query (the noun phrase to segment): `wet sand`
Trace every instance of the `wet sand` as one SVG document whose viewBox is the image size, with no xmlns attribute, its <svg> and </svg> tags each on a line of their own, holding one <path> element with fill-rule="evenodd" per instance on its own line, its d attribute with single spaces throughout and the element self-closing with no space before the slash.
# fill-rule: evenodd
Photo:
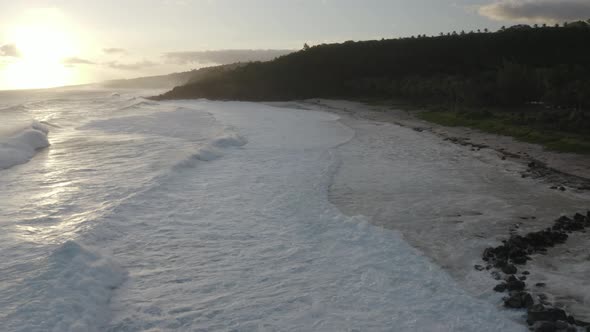
<svg viewBox="0 0 590 332">
<path fill-rule="evenodd" d="M 549 227 L 559 215 L 570 215 L 590 209 L 590 193 L 586 190 L 576 189 L 584 186 L 590 174 L 590 158 L 586 156 L 548 152 L 535 145 L 516 141 L 511 138 L 488 134 L 466 128 L 447 128 L 419 120 L 410 112 L 347 101 L 316 99 L 303 102 L 283 103 L 288 106 L 332 112 L 341 116 L 341 122 L 356 131 L 355 138 L 339 148 L 343 159 L 329 191 L 329 200 L 347 215 L 365 215 L 374 224 L 400 232 L 409 243 L 420 250 L 433 261 L 444 268 L 474 296 L 490 300 L 501 306 L 503 294 L 494 292 L 492 288 L 498 283 L 487 271 L 477 271 L 474 266 L 483 263 L 481 258 L 484 248 L 498 245 L 511 234 L 524 234 Z M 590 321 L 590 266 L 590 241 L 586 233 L 572 234 L 566 244 L 550 249 L 546 255 L 534 255 L 533 260 L 520 269 L 530 271 L 527 283 L 536 297 L 543 293 L 553 303 L 568 310 L 581 320 Z M 537 172 L 538 167 L 528 167 L 531 162 L 546 164 L 547 173 Z M 540 289 L 533 286 L 540 282 L 548 284 Z M 553 189 L 563 186 L 565 191 Z"/>
</svg>

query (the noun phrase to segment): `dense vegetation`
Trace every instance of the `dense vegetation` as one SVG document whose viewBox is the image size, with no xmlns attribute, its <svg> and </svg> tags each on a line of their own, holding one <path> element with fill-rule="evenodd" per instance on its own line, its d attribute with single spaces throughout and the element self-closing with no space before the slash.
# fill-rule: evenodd
<svg viewBox="0 0 590 332">
<path fill-rule="evenodd" d="M 440 109 L 460 114 L 467 110 L 478 110 L 477 117 L 494 115 L 497 109 L 520 109 L 519 114 L 509 117 L 510 121 L 536 126 L 539 130 L 548 129 L 587 135 L 590 127 L 590 53 L 590 23 L 578 22 L 557 26 L 516 26 L 491 33 L 486 31 L 451 33 L 433 37 L 422 36 L 389 40 L 350 42 L 314 46 L 264 63 L 252 63 L 176 88 L 158 98 L 197 98 L 247 100 L 287 100 L 320 97 L 345 98 L 400 98 L 424 105 L 436 105 Z"/>
<path fill-rule="evenodd" d="M 191 71 L 175 73 L 170 74 L 129 79 L 122 79 L 106 81 L 102 83 L 102 86 L 107 88 L 124 89 L 169 89 L 179 85 L 184 85 L 196 81 L 207 79 L 215 75 L 223 74 L 227 71 L 232 70 L 241 65 L 242 64 L 232 64 L 228 65 L 223 65 L 192 70 Z"/>
</svg>

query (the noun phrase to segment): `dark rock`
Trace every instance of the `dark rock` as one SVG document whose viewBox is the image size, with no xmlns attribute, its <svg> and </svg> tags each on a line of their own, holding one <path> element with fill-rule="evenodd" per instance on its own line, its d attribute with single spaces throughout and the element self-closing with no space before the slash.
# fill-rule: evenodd
<svg viewBox="0 0 590 332">
<path fill-rule="evenodd" d="M 511 259 L 513 263 L 519 265 L 523 265 L 527 263 L 528 257 L 526 255 L 522 255 L 520 256 L 516 256 Z"/>
<path fill-rule="evenodd" d="M 517 273 L 517 269 L 514 265 L 510 264 L 507 264 L 509 265 L 505 265 L 502 269 L 502 273 L 503 272 L 506 274 L 515 274 Z"/>
<path fill-rule="evenodd" d="M 565 330 L 569 328 L 570 326 L 567 322 L 559 320 L 555 322 L 556 328 L 559 330 Z"/>
<path fill-rule="evenodd" d="M 514 280 L 509 280 L 506 284 L 506 288 L 510 291 L 516 290 L 519 291 L 524 289 L 525 287 L 525 283 L 522 281 L 516 279 Z"/>
<path fill-rule="evenodd" d="M 506 260 L 499 258 L 501 259 L 496 259 L 496 261 L 494 265 L 494 267 L 502 269 L 506 264 L 508 264 Z"/>
<path fill-rule="evenodd" d="M 534 328 L 534 331 L 537 332 L 555 332 L 559 330 L 554 322 L 543 322 L 539 324 Z"/>
<path fill-rule="evenodd" d="M 493 248 L 489 247 L 491 248 L 486 248 L 483 253 L 482 258 L 484 261 L 488 261 L 489 259 L 494 258 L 495 255 L 493 251 L 494 248 Z"/>
<path fill-rule="evenodd" d="M 501 280 L 501 276 L 499 272 L 495 271 L 491 272 L 492 277 L 496 280 Z"/>
<path fill-rule="evenodd" d="M 520 276 L 518 279 L 522 281 L 528 280 L 527 279 L 527 277 L 525 276 Z"/>
<path fill-rule="evenodd" d="M 538 287 L 544 287 L 547 285 L 544 283 L 536 283 L 535 286 Z"/>
<path fill-rule="evenodd" d="M 564 310 L 550 307 L 546 307 L 541 304 L 537 304 L 528 308 L 527 315 L 527 322 L 530 326 L 538 322 L 555 322 L 559 320 L 563 321 L 567 321 L 567 316 Z"/>
<path fill-rule="evenodd" d="M 503 160 L 506 160 L 506 157 L 504 156 L 503 155 L 501 159 Z"/>
<path fill-rule="evenodd" d="M 559 189 L 561 191 L 566 191 L 566 188 L 562 186 L 560 186 Z"/>
<path fill-rule="evenodd" d="M 582 223 L 586 221 L 586 216 L 583 215 L 579 213 L 576 213 L 573 218 L 574 221 L 578 222 L 582 222 Z"/>
<path fill-rule="evenodd" d="M 475 265 L 474 268 L 478 271 L 483 271 L 484 269 L 485 268 L 481 265 Z"/>
<path fill-rule="evenodd" d="M 525 271 L 522 272 L 523 275 L 529 275 L 530 273 L 530 272 L 525 270 Z"/>
<path fill-rule="evenodd" d="M 497 285 L 493 288 L 494 291 L 499 292 L 504 292 L 506 289 L 506 285 L 505 283 L 501 283 Z"/>
<path fill-rule="evenodd" d="M 518 309 L 521 308 L 526 308 L 531 307 L 534 303 L 534 301 L 532 297 L 529 293 L 525 292 L 512 292 L 508 298 L 505 298 L 504 304 L 506 307 Z"/>
</svg>

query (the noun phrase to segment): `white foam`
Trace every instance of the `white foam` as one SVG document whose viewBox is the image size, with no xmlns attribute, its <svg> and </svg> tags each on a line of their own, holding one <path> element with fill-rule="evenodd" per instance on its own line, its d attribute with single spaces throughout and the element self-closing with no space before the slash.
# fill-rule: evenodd
<svg viewBox="0 0 590 332">
<path fill-rule="evenodd" d="M 472 298 L 440 268 L 407 244 L 399 234 L 376 228 L 362 218 L 346 218 L 325 197 L 346 150 L 334 149 L 359 134 L 337 121 L 336 115 L 300 110 L 278 109 L 253 103 L 195 101 L 138 105 L 138 109 L 119 110 L 131 103 L 123 98 L 107 98 L 102 94 L 97 98 L 70 102 L 53 108 L 51 122 L 61 127 L 53 133 L 52 163 L 34 160 L 27 166 L 0 173 L 0 250 L 4 254 L 0 266 L 0 326 L 2 331 L 64 331 L 315 330 L 411 331 L 422 330 L 525 330 L 524 326 L 514 324 L 492 303 Z M 407 154 L 424 153 L 409 143 L 404 150 Z M 367 182 L 367 194 L 379 189 L 378 183 Z M 32 110 L 31 116 L 42 120 L 45 110 Z M 388 168 L 382 178 L 396 176 L 396 169 Z M 402 160 L 413 160 L 402 153 L 387 155 Z M 397 140 L 374 140 L 374 144 L 396 144 Z M 55 249 L 55 243 L 75 239 Z M 423 222 L 408 215 L 407 222 Z M 401 202 L 403 197 L 392 196 L 391 200 Z M 464 162 L 452 166 L 461 171 Z M 418 160 L 414 168 L 425 168 Z M 374 162 L 367 153 L 363 160 Z M 120 286 L 128 271 L 129 279 Z"/>
<path fill-rule="evenodd" d="M 229 148 L 242 146 L 247 144 L 247 139 L 237 133 L 225 132 L 219 136 L 216 137 L 206 144 L 198 149 L 196 152 L 175 164 L 173 168 L 176 169 L 186 168 L 195 166 L 197 161 L 213 161 L 223 156 L 223 150 Z"/>
<path fill-rule="evenodd" d="M 215 147 L 224 148 L 235 146 L 242 146 L 247 143 L 247 139 L 239 134 L 230 132 L 227 132 L 222 135 L 215 138 L 210 144 Z"/>
<path fill-rule="evenodd" d="M 24 282 L 21 286 L 23 293 L 35 294 L 35 300 L 26 302 L 15 308 L 3 318 L 3 329 L 19 331 L 100 331 L 108 321 L 110 317 L 110 311 L 108 305 L 114 289 L 122 283 L 126 276 L 125 272 L 108 258 L 93 250 L 85 247 L 73 241 L 68 241 L 60 246 L 48 257 L 43 273 Z"/>
<path fill-rule="evenodd" d="M 4 169 L 27 162 L 29 160 L 35 155 L 37 151 L 50 145 L 47 135 L 48 135 L 48 127 L 38 122 L 34 121 L 28 126 L 22 129 L 17 133 L 15 135 L 4 138 L 0 138 L 0 169 Z"/>
</svg>

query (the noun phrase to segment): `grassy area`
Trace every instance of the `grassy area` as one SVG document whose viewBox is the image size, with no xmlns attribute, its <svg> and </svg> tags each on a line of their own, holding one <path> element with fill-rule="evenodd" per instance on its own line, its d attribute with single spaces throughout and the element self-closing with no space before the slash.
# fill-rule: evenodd
<svg viewBox="0 0 590 332">
<path fill-rule="evenodd" d="M 474 128 L 490 133 L 510 136 L 522 141 L 539 144 L 550 150 L 561 152 L 569 152 L 585 154 L 590 154 L 590 135 L 585 135 L 545 129 L 526 124 L 519 124 L 515 123 L 514 118 L 505 113 L 499 112 L 481 112 L 477 113 L 471 112 L 439 111 L 425 111 L 418 114 L 418 117 L 424 120 L 446 126 L 460 126 Z"/>
</svg>

